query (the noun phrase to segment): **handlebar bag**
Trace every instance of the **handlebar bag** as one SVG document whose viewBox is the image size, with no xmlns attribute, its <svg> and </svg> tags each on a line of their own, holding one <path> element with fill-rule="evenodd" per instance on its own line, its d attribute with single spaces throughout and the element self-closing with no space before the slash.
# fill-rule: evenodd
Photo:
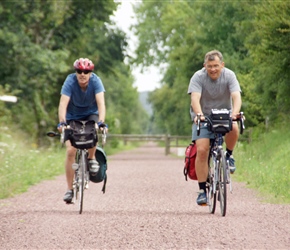
<svg viewBox="0 0 290 250">
<path fill-rule="evenodd" d="M 215 133 L 221 134 L 225 134 L 231 131 L 232 129 L 232 124 L 231 111 L 226 109 L 212 109 L 209 118 L 208 130 Z"/>
<path fill-rule="evenodd" d="M 95 121 L 91 120 L 85 121 L 82 121 L 77 120 L 70 122 L 70 124 L 71 132 L 69 138 L 73 147 L 80 149 L 87 149 L 92 148 L 97 145 L 96 144 L 98 140 L 97 138 L 95 125 Z"/>
</svg>

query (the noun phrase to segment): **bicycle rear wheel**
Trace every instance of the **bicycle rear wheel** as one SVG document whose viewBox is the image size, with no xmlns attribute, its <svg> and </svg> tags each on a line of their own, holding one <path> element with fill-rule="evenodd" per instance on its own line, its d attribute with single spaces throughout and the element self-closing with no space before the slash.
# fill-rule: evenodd
<svg viewBox="0 0 290 250">
<path fill-rule="evenodd" d="M 83 201 L 84 195 L 85 183 L 86 165 L 86 155 L 84 151 L 81 151 L 81 154 L 79 164 L 79 212 L 81 215 L 83 208 Z"/>
<path fill-rule="evenodd" d="M 209 163 L 210 161 L 209 168 L 208 185 L 208 199 L 209 211 L 212 215 L 213 214 L 215 213 L 216 205 L 216 190 L 214 188 L 215 183 L 214 182 L 214 166 L 213 161 L 211 156 Z"/>
<path fill-rule="evenodd" d="M 223 150 L 221 148 L 220 153 L 221 155 L 219 163 L 219 187 L 218 196 L 220 203 L 221 215 L 224 216 L 226 215 L 227 201 L 227 175 L 226 166 L 226 162 Z"/>
</svg>

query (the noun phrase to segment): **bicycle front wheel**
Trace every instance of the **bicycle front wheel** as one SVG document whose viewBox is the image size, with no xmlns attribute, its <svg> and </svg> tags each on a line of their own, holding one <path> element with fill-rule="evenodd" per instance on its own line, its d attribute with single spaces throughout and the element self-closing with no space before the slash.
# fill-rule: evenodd
<svg viewBox="0 0 290 250">
<path fill-rule="evenodd" d="M 74 202 L 72 203 L 76 204 L 77 200 L 78 202 L 79 196 L 79 172 L 78 174 L 79 168 L 79 155 L 80 157 L 79 151 L 77 151 L 75 159 L 75 162 L 72 167 L 75 171 L 74 175 L 73 184 L 74 198 Z"/>
<path fill-rule="evenodd" d="M 86 165 L 86 153 L 83 151 L 81 151 L 81 155 L 79 163 L 79 212 L 81 215 L 83 208 L 83 201 L 84 195 L 85 183 Z"/>
<path fill-rule="evenodd" d="M 209 172 L 207 186 L 208 184 L 208 199 L 209 211 L 212 215 L 213 214 L 215 213 L 216 203 L 216 188 L 214 188 L 214 185 L 216 185 L 214 181 L 214 170 L 215 172 L 214 163 L 212 157 L 210 157 L 209 164 Z"/>
<path fill-rule="evenodd" d="M 220 153 L 221 155 L 219 163 L 219 191 L 218 196 L 220 203 L 221 215 L 224 216 L 226 215 L 227 201 L 227 176 L 226 161 L 223 150 L 221 148 Z"/>
</svg>

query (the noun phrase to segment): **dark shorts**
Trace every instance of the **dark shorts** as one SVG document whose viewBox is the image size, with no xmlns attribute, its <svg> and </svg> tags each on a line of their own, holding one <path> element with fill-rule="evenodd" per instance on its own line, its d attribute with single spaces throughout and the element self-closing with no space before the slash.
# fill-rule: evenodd
<svg viewBox="0 0 290 250">
<path fill-rule="evenodd" d="M 193 122 L 192 129 L 192 141 L 193 141 L 203 138 L 213 139 L 215 138 L 215 134 L 213 132 L 209 131 L 208 132 L 207 123 L 205 122 L 201 122 L 200 130 L 200 134 L 201 135 L 197 136 L 197 125 L 194 123 Z"/>
<path fill-rule="evenodd" d="M 91 114 L 93 115 L 90 115 L 86 117 L 85 117 L 82 119 L 80 120 L 86 121 L 90 120 L 94 120 L 96 124 L 98 122 L 99 116 L 95 114 Z M 70 121 L 67 121 L 68 126 L 73 120 L 69 120 Z"/>
</svg>

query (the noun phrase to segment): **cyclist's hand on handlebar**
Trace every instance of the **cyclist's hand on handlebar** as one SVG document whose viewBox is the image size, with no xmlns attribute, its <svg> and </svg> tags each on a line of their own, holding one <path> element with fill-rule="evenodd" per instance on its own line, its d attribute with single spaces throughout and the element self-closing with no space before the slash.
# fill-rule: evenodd
<svg viewBox="0 0 290 250">
<path fill-rule="evenodd" d="M 242 118 L 244 120 L 246 120 L 246 118 L 243 114 L 243 112 L 241 112 L 239 113 L 234 115 L 233 113 L 232 116 L 232 120 L 235 121 L 240 120 Z"/>
<path fill-rule="evenodd" d="M 240 113 L 236 114 L 232 114 L 231 116 L 233 121 L 237 121 L 240 117 Z"/>
<path fill-rule="evenodd" d="M 108 130 L 108 125 L 105 123 L 101 121 L 100 121 L 98 123 L 97 121 L 98 128 L 102 131 L 105 129 L 106 134 Z"/>
<path fill-rule="evenodd" d="M 58 131 L 61 133 L 62 133 L 63 127 L 66 127 L 67 125 L 67 123 L 65 122 L 60 122 L 57 126 Z"/>
<path fill-rule="evenodd" d="M 198 121 L 199 118 L 200 121 L 204 121 L 205 120 L 205 116 L 203 114 L 199 114 L 199 113 L 195 116 L 194 121 L 196 125 Z"/>
</svg>

